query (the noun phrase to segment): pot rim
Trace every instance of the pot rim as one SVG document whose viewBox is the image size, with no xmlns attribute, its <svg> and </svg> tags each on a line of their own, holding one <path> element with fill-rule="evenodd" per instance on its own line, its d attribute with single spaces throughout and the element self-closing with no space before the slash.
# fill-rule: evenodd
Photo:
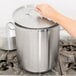
<svg viewBox="0 0 76 76">
<path fill-rule="evenodd" d="M 17 23 L 16 21 L 15 24 L 15 25 L 22 28 L 26 29 L 37 30 L 48 29 L 56 27 L 60 24 L 56 23 L 55 24 L 55 25 L 49 27 L 41 28 L 33 28 L 22 26 L 22 25 Z"/>
</svg>

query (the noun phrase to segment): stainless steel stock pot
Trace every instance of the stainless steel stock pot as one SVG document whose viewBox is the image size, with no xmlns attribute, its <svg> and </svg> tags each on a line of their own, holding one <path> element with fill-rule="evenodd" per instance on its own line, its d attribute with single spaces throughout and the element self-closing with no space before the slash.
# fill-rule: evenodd
<svg viewBox="0 0 76 76">
<path fill-rule="evenodd" d="M 37 72 L 45 72 L 55 67 L 57 62 L 58 54 L 58 50 L 59 34 L 59 28 L 58 24 L 54 22 L 51 20 L 46 19 L 40 16 L 33 8 L 29 6 L 30 7 L 22 7 L 18 9 L 14 12 L 13 18 L 15 22 L 16 38 L 16 42 L 18 57 L 18 59 L 20 63 L 23 67 L 25 70 L 36 73 Z"/>
</svg>

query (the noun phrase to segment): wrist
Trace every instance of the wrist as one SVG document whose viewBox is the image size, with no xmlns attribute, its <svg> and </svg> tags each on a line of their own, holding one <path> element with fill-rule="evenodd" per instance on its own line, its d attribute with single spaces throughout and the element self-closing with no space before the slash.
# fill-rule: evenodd
<svg viewBox="0 0 76 76">
<path fill-rule="evenodd" d="M 52 16 L 51 14 L 51 10 L 49 13 L 49 18 L 54 20 L 55 22 L 59 22 L 61 18 L 61 14 L 57 12 L 56 11 L 52 13 Z"/>
</svg>

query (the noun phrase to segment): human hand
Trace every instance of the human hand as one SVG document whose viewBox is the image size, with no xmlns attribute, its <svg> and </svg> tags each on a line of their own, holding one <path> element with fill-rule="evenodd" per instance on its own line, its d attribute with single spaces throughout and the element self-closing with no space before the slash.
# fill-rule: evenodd
<svg viewBox="0 0 76 76">
<path fill-rule="evenodd" d="M 54 10 L 55 9 L 50 6 L 51 5 L 45 4 L 39 4 L 37 5 L 35 10 L 39 13 L 41 13 L 39 14 L 46 18 L 49 18 L 54 19 L 57 14 L 58 13 Z"/>
</svg>

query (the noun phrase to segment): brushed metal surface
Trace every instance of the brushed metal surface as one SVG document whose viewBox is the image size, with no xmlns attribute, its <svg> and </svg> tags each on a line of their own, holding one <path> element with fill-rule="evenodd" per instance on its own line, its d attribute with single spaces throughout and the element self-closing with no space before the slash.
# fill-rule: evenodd
<svg viewBox="0 0 76 76">
<path fill-rule="evenodd" d="M 2 43 L 0 47 L 0 49 L 5 50 L 15 50 L 16 48 L 16 40 L 15 42 L 16 38 L 17 37 L 2 37 L 0 38 L 2 42 Z"/>
<path fill-rule="evenodd" d="M 55 67 L 55 64 L 56 66 L 58 55 L 57 57 L 58 53 L 58 48 L 59 32 L 59 26 L 55 26 L 54 28 L 46 29 L 34 30 L 22 28 L 18 26 L 16 26 L 16 40 L 18 56 L 20 61 L 19 61 L 22 65 L 25 70 L 32 72 L 44 72 L 49 70 Z"/>
<path fill-rule="evenodd" d="M 2 29 L 0 29 L 0 34 L 1 32 L 0 39 L 0 49 L 5 50 L 15 50 L 16 48 L 16 38 L 14 24 L 12 22 L 8 22 L 6 25 L 6 27 Z"/>
<path fill-rule="evenodd" d="M 30 7 L 26 7 L 28 8 L 22 7 L 19 8 L 14 12 L 13 17 L 14 21 L 23 27 L 32 28 L 45 28 L 53 26 L 55 23 L 52 21 L 50 21 L 45 18 L 41 17 L 39 13 L 34 10 L 36 8 Z"/>
<path fill-rule="evenodd" d="M 30 7 L 24 8 L 26 7 L 22 7 L 16 10 L 13 15 L 13 18 L 15 22 L 16 28 L 16 42 L 19 62 L 20 62 L 25 70 L 32 72 L 44 72 L 49 70 L 55 67 L 55 66 L 57 62 L 58 52 L 58 48 L 59 32 L 59 26 L 56 25 L 59 25 L 51 20 L 49 20 L 40 16 L 34 9 L 35 8 L 33 8 L 29 6 Z"/>
</svg>

